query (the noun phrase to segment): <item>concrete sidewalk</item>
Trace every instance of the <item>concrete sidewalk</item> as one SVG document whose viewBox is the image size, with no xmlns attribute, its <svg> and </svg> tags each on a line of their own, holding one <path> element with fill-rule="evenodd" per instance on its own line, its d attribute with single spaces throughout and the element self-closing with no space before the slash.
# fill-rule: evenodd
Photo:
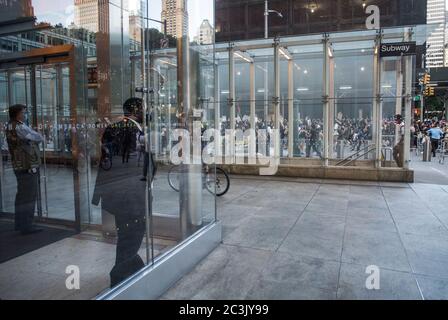
<svg viewBox="0 0 448 320">
<path fill-rule="evenodd" d="M 441 185 L 376 183 L 370 182 L 325 181 L 273 178 L 251 178 L 234 176 L 231 180 L 231 188 L 229 194 L 219 200 L 218 215 L 223 224 L 223 244 L 165 294 L 161 299 L 448 299 L 448 186 Z M 380 268 L 380 290 L 367 290 L 365 285 L 368 275 L 365 268 L 373 264 Z"/>
</svg>

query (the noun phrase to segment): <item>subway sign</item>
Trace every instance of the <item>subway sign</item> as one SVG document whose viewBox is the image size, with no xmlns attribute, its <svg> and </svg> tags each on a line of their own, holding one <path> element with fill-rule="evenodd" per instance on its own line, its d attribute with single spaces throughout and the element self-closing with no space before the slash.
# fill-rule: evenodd
<svg viewBox="0 0 448 320">
<path fill-rule="evenodd" d="M 383 57 L 404 56 L 415 55 L 416 53 L 416 42 L 402 42 L 398 43 L 393 43 L 381 44 L 380 49 L 380 56 Z"/>
</svg>

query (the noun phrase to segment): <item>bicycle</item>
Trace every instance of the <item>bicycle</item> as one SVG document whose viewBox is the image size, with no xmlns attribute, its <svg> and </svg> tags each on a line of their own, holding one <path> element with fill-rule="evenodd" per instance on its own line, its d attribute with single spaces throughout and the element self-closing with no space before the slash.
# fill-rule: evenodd
<svg viewBox="0 0 448 320">
<path fill-rule="evenodd" d="M 203 185 L 211 194 L 215 194 L 216 190 L 216 196 L 220 197 L 227 193 L 230 187 L 230 180 L 228 174 L 221 168 L 216 167 L 216 171 L 208 166 L 203 166 L 202 173 Z M 168 182 L 171 188 L 177 192 L 179 192 L 180 188 L 180 177 L 183 172 L 182 171 L 183 166 L 172 166 L 168 173 Z"/>
</svg>

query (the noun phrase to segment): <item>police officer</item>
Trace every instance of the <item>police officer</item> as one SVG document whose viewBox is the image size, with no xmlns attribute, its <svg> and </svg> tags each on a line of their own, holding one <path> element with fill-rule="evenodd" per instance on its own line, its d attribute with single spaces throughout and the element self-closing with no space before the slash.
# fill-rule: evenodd
<svg viewBox="0 0 448 320">
<path fill-rule="evenodd" d="M 146 216 L 145 197 L 147 193 L 146 182 L 140 180 L 141 172 L 137 159 L 128 159 L 127 153 L 122 161 L 113 161 L 114 165 L 108 170 L 99 167 L 92 199 L 92 204 L 99 205 L 100 201 L 102 210 L 114 216 L 117 237 L 115 265 L 110 272 L 111 287 L 115 286 L 143 268 L 145 265 L 139 253 L 146 229 Z M 134 141 L 128 140 L 130 149 L 125 152 L 131 153 L 135 150 L 138 131 L 142 132 L 143 116 L 143 101 L 139 98 L 130 98 L 124 103 L 123 108 L 124 117 L 120 117 L 107 128 L 103 136 L 115 137 L 115 139 L 122 139 L 124 129 L 130 137 L 134 137 Z M 145 165 L 146 171 L 150 165 Z M 103 137 L 102 142 L 106 142 Z"/>
<path fill-rule="evenodd" d="M 13 168 L 15 174 L 17 179 L 17 191 L 15 201 L 15 230 L 20 231 L 23 235 L 36 233 L 43 230 L 34 227 L 33 222 L 38 192 L 38 183 L 40 160 L 40 153 L 38 145 L 44 141 L 42 135 L 32 129 L 25 124 L 26 106 L 17 104 L 9 107 L 9 116 L 10 120 L 7 126 L 6 133 L 9 151 L 11 155 Z"/>
</svg>

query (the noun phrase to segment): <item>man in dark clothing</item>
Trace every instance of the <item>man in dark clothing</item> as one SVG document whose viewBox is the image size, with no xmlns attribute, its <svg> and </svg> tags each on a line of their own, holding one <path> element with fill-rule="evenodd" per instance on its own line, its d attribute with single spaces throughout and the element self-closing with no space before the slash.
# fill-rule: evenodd
<svg viewBox="0 0 448 320">
<path fill-rule="evenodd" d="M 38 144 L 44 141 L 43 137 L 24 123 L 26 107 L 23 105 L 14 105 L 9 108 L 9 114 L 10 120 L 7 126 L 6 134 L 7 138 L 8 146 L 11 156 L 13 167 L 17 180 L 17 190 L 15 202 L 15 230 L 20 231 L 23 235 L 37 233 L 43 230 L 33 227 L 33 223 L 38 193 L 38 186 L 40 159 L 40 153 Z"/>
<path fill-rule="evenodd" d="M 144 263 L 138 253 L 146 230 L 146 212 L 145 201 L 147 194 L 146 182 L 140 180 L 141 170 L 136 159 L 131 162 L 126 154 L 123 162 L 115 161 L 111 169 L 105 170 L 99 167 L 92 203 L 97 206 L 101 202 L 102 210 L 114 216 L 115 220 L 117 236 L 116 256 L 115 265 L 110 273 L 111 287 L 116 285 L 144 267 Z M 143 113 L 143 107 L 142 100 L 138 98 L 131 98 L 124 103 L 124 117 L 107 128 L 104 135 L 108 137 L 123 137 L 123 129 L 127 130 L 129 135 L 127 139 L 130 146 L 133 146 L 135 141 L 131 141 L 130 132 L 142 131 Z M 133 137 L 137 139 L 136 133 Z M 129 153 L 133 150 L 129 149 Z"/>
<path fill-rule="evenodd" d="M 316 125 L 317 124 L 312 124 L 309 134 L 308 139 L 309 137 L 308 143 L 306 147 L 306 157 L 310 159 L 311 154 L 311 150 L 312 150 L 317 153 L 317 154 L 321 159 L 321 153 L 317 145 L 319 141 L 320 132 L 319 131 Z"/>
</svg>

